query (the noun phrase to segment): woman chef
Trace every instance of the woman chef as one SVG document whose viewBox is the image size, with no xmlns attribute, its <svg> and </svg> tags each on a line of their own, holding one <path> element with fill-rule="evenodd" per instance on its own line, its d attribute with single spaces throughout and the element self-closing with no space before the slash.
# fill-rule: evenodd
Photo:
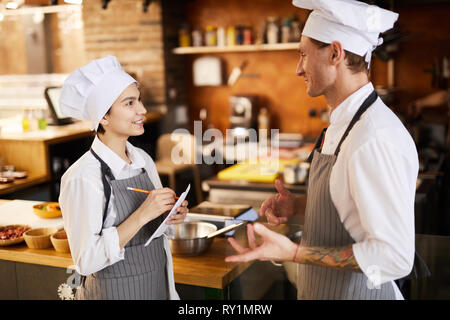
<svg viewBox="0 0 450 320">
<path fill-rule="evenodd" d="M 123 70 L 115 57 L 109 56 L 94 61 L 74 71 L 66 80 L 61 92 L 60 105 L 63 114 L 81 120 L 89 120 L 97 133 L 90 150 L 74 163 L 62 177 L 59 201 L 73 259 L 78 273 L 82 275 L 82 283 L 76 294 L 76 299 L 179 299 L 174 284 L 171 253 L 165 236 L 154 239 L 148 246 L 143 246 L 163 220 L 163 214 L 170 210 L 175 202 L 175 192 L 162 186 L 154 162 L 148 154 L 128 142 L 128 137 L 142 135 L 146 110 L 141 102 L 137 82 Z M 184 201 L 177 214 L 170 217 L 168 224 L 184 222 L 187 212 L 187 201 Z M 128 186 L 152 191 L 149 195 L 127 190 Z"/>
</svg>

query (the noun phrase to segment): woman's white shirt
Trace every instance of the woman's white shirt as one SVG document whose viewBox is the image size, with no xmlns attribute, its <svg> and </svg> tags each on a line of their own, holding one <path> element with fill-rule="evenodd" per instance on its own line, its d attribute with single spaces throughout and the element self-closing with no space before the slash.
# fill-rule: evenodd
<svg viewBox="0 0 450 320">
<path fill-rule="evenodd" d="M 67 170 L 61 180 L 61 188 L 59 200 L 63 215 L 64 225 L 68 236 L 72 257 L 76 266 L 76 271 L 82 275 L 91 274 L 124 259 L 125 248 L 121 249 L 119 245 L 119 239 L 116 227 L 113 226 L 117 213 L 114 203 L 114 197 L 112 193 L 108 207 L 106 219 L 102 225 L 104 208 L 106 203 L 101 175 L 100 163 L 89 150 Z M 133 177 L 141 173 L 143 168 L 145 168 L 155 188 L 162 188 L 161 182 L 154 163 L 147 153 L 127 142 L 126 146 L 131 163 L 130 165 L 99 140 L 96 135 L 91 147 L 96 154 L 111 168 L 112 173 L 116 179 L 124 179 Z"/>
<path fill-rule="evenodd" d="M 356 260 L 361 269 L 367 276 L 380 284 L 391 281 L 394 287 L 397 299 L 404 299 L 393 281 L 409 274 L 413 265 L 415 248 L 414 211 L 415 190 L 418 171 L 418 157 L 416 147 L 409 133 L 395 114 L 378 98 L 355 125 L 344 142 L 330 176 L 330 192 L 332 200 L 339 214 L 340 220 L 355 242 L 353 249 Z M 342 102 L 330 115 L 330 125 L 327 130 L 322 150 L 323 154 L 333 154 L 350 121 L 362 103 L 374 89 L 370 82 Z"/>
</svg>

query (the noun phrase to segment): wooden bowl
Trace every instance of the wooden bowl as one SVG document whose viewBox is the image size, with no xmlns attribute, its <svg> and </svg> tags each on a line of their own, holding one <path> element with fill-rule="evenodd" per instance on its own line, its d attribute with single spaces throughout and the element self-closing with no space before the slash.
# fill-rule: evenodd
<svg viewBox="0 0 450 320">
<path fill-rule="evenodd" d="M 65 230 L 61 230 L 51 235 L 50 239 L 53 246 L 57 252 L 67 253 L 70 252 L 70 249 L 67 237 Z"/>
<path fill-rule="evenodd" d="M 0 246 L 8 246 L 20 243 L 24 241 L 23 233 L 20 237 L 9 239 L 3 239 L 5 240 L 0 239 Z M 4 231 L 6 229 L 10 227 L 18 228 L 19 227 L 26 229 L 31 229 L 31 227 L 26 225 L 10 225 L 6 226 L 0 226 L 0 231 Z"/>
<path fill-rule="evenodd" d="M 32 229 L 25 232 L 24 234 L 24 238 L 26 243 L 29 248 L 34 249 L 43 249 L 50 248 L 52 245 L 50 238 L 50 236 L 58 231 L 58 229 L 54 228 L 35 228 L 37 229 Z"/>
<path fill-rule="evenodd" d="M 62 213 L 59 206 L 59 203 L 55 202 L 43 202 L 45 203 L 38 204 L 33 206 L 33 209 L 34 213 L 40 217 L 45 219 L 50 218 L 54 218 L 62 216 Z"/>
</svg>

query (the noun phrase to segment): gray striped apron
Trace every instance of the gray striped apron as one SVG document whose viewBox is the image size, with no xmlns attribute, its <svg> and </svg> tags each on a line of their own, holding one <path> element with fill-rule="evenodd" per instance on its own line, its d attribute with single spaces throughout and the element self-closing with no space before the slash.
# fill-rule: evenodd
<svg viewBox="0 0 450 320">
<path fill-rule="evenodd" d="M 322 154 L 319 150 L 325 130 L 321 134 L 311 155 L 312 159 L 308 186 L 304 228 L 301 241 L 301 246 L 334 247 L 340 247 L 356 243 L 341 223 L 337 210 L 332 201 L 330 191 L 330 175 L 337 158 L 341 145 L 354 125 L 360 117 L 373 103 L 378 97 L 374 90 L 360 107 L 347 128 L 333 155 Z M 369 289 L 367 282 L 368 278 L 362 273 L 346 270 L 339 270 L 331 268 L 306 264 L 299 264 L 297 285 L 298 293 L 298 299 L 331 299 L 335 300 L 344 299 L 368 300 L 383 299 L 395 299 L 395 293 L 391 283 L 384 283 L 376 289 Z"/>
<path fill-rule="evenodd" d="M 147 300 L 151 299 L 162 300 L 168 298 L 168 290 L 166 270 L 166 256 L 163 237 L 155 238 L 146 248 L 144 244 L 163 220 L 163 215 L 145 224 L 125 246 L 124 259 L 86 277 L 82 281 L 82 285 L 76 292 L 76 299 L 125 300 Z M 112 188 L 114 196 L 114 203 L 117 215 L 113 226 L 118 226 L 125 220 L 139 207 L 146 198 L 147 194 L 126 190 L 128 186 L 152 191 L 154 187 L 145 169 L 137 176 L 126 179 L 116 180 L 107 164 L 91 149 L 92 154 L 101 162 L 102 178 L 106 200 L 105 210 L 102 216 L 104 222 Z M 109 185 L 106 178 L 109 178 Z"/>
</svg>

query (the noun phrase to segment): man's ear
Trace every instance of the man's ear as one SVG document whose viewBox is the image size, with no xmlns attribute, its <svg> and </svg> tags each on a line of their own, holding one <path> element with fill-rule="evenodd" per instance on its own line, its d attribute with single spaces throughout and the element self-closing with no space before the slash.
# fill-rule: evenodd
<svg viewBox="0 0 450 320">
<path fill-rule="evenodd" d="M 340 42 L 336 41 L 333 41 L 330 45 L 330 62 L 332 65 L 336 65 L 343 61 L 345 57 L 345 52 Z"/>
</svg>

